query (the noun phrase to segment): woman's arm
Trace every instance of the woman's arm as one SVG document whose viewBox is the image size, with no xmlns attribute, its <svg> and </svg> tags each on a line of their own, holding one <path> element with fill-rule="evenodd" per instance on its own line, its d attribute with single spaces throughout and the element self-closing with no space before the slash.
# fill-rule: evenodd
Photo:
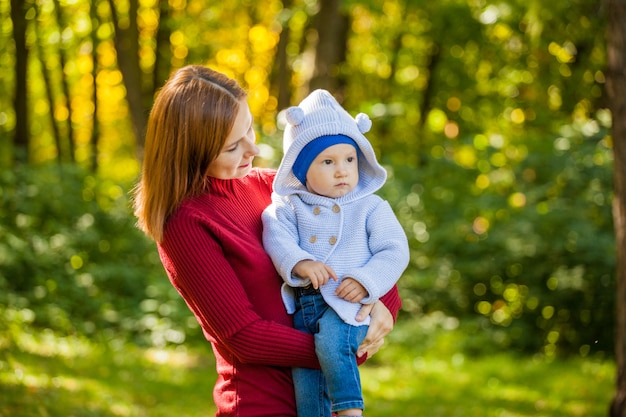
<svg viewBox="0 0 626 417">
<path fill-rule="evenodd" d="M 401 308 L 401 301 L 397 287 L 396 285 L 375 304 L 363 305 L 357 316 L 357 321 L 363 321 L 369 314 L 371 319 L 368 331 L 365 338 L 359 347 L 357 354 L 357 359 L 359 363 L 364 362 L 366 358 L 370 357 L 376 353 L 384 343 L 384 339 L 388 333 L 392 330 L 400 308 Z"/>
<path fill-rule="evenodd" d="M 397 285 L 396 284 L 393 288 L 382 297 L 378 300 L 385 306 L 392 315 L 394 323 L 396 321 L 398 313 L 402 306 L 402 302 L 399 293 Z"/>
<path fill-rule="evenodd" d="M 320 365 L 314 350 L 314 339 L 312 335 L 297 330 L 289 326 L 282 325 L 274 321 L 264 320 L 254 312 L 250 315 L 240 309 L 249 310 L 252 306 L 243 298 L 229 296 L 227 300 L 222 297 L 225 302 L 219 302 L 212 297 L 207 295 L 207 291 L 189 291 L 189 285 L 180 286 L 177 280 L 172 282 L 198 320 L 207 339 L 216 345 L 219 350 L 225 349 L 243 363 L 271 366 L 295 366 L 319 369 Z M 215 315 L 211 313 L 211 308 L 207 304 L 221 304 L 221 312 Z M 235 331 L 224 325 L 227 321 L 241 327 Z M 235 321 L 232 316 L 226 320 L 226 316 L 236 314 Z M 241 315 L 235 312 L 240 311 Z"/>
<path fill-rule="evenodd" d="M 227 259 L 224 247 L 233 242 L 218 241 L 212 231 L 210 222 L 193 214 L 182 215 L 171 218 L 166 229 L 165 237 L 159 246 L 161 259 L 171 281 L 199 322 L 207 338 L 221 350 L 225 350 L 242 362 L 276 366 L 294 366 L 319 368 L 319 363 L 315 354 L 313 337 L 292 328 L 280 297 L 280 287 L 281 281 L 260 242 L 253 248 L 247 247 L 254 235 L 241 240 L 243 246 L 240 252 L 231 246 L 230 251 L 239 254 L 234 261 Z M 240 260 L 245 252 L 248 257 L 244 260 Z M 241 262 L 234 268 L 233 262 Z"/>
</svg>

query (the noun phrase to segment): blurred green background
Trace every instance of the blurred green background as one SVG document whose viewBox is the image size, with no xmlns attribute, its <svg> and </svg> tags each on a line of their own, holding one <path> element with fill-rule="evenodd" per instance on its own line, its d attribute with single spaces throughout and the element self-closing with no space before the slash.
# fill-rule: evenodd
<svg viewBox="0 0 626 417">
<path fill-rule="evenodd" d="M 204 0 L 0 0 L 0 416 L 109 416 L 212 415 L 211 389 L 214 377 L 212 355 L 197 324 L 165 276 L 153 243 L 136 230 L 128 196 L 139 174 L 145 122 L 154 95 L 172 70 L 187 64 L 205 64 L 235 78 L 247 89 L 262 153 L 256 165 L 276 167 L 281 156 L 281 129 L 276 123 L 278 111 L 298 102 L 313 88 L 329 88 L 352 114 L 365 111 L 374 121 L 368 137 L 391 176 L 380 194 L 390 202 L 410 238 L 411 262 L 399 284 L 404 304 L 395 329 L 382 350 L 363 367 L 368 415 L 491 416 L 604 416 L 612 394 L 614 375 L 615 246 L 612 219 L 612 157 L 611 118 L 604 91 L 606 60 L 606 4 L 598 0 L 468 0 L 320 1 L 308 0 L 211 2 Z"/>
</svg>

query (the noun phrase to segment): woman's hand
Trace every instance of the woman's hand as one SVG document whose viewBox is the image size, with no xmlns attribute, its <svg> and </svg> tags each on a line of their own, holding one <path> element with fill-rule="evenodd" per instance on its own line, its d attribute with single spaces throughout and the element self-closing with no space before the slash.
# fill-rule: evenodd
<svg viewBox="0 0 626 417">
<path fill-rule="evenodd" d="M 357 352 L 357 356 L 362 357 L 366 352 L 369 358 L 376 353 L 384 343 L 384 337 L 394 328 L 394 321 L 391 313 L 380 300 L 375 303 L 363 306 L 357 315 L 356 321 L 363 321 L 369 314 L 371 319 L 368 331 L 365 338 L 359 347 Z"/>
</svg>

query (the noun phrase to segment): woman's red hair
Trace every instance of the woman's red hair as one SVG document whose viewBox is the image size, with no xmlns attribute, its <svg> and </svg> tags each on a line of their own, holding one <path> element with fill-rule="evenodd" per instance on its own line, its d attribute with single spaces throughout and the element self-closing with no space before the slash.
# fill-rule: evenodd
<svg viewBox="0 0 626 417">
<path fill-rule="evenodd" d="M 162 240 L 164 227 L 167 220 L 184 199 L 200 193 L 204 188 L 207 169 L 220 153 L 227 137 L 231 131 L 240 106 L 247 94 L 235 81 L 220 73 L 203 66 L 191 65 L 182 68 L 173 73 L 157 95 L 149 117 L 146 134 L 144 157 L 141 177 L 134 190 L 134 211 L 138 221 L 138 227 L 158 243 Z"/>
</svg>

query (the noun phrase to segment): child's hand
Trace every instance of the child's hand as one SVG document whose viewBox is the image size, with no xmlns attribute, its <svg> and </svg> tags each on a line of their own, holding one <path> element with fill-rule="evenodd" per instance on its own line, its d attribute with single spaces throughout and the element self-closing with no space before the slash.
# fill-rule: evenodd
<svg viewBox="0 0 626 417">
<path fill-rule="evenodd" d="M 359 282 L 352 278 L 345 278 L 339 285 L 335 292 L 337 296 L 347 301 L 352 302 L 359 302 L 369 294 L 366 290 Z"/>
<path fill-rule="evenodd" d="M 312 286 L 316 289 L 327 283 L 329 279 L 333 279 L 337 281 L 337 277 L 335 271 L 329 266 L 319 261 L 305 260 L 297 263 L 293 269 L 293 273 L 302 278 L 308 278 L 311 282 Z"/>
</svg>

